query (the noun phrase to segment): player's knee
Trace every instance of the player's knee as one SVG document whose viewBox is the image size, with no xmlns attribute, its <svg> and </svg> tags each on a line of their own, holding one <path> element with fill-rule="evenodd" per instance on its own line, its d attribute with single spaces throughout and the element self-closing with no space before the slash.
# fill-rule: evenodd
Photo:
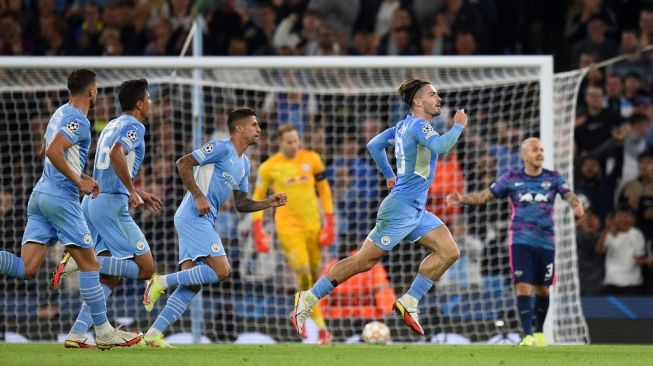
<svg viewBox="0 0 653 366">
<path fill-rule="evenodd" d="M 519 282 L 515 284 L 515 289 L 517 296 L 531 296 L 533 288 L 532 285 L 524 282 Z"/>
<path fill-rule="evenodd" d="M 452 264 L 459 259 L 461 254 L 459 248 L 454 244 L 446 251 L 445 256 L 445 260 L 450 264 Z"/>
</svg>

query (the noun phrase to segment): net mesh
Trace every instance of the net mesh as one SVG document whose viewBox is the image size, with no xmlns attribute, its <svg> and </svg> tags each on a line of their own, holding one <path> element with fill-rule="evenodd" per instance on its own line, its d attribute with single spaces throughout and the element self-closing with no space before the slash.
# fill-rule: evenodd
<svg viewBox="0 0 653 366">
<path fill-rule="evenodd" d="M 443 115 L 433 120 L 436 131 L 447 131 L 456 108 L 466 108 L 471 123 L 454 150 L 440 159 L 436 179 L 430 190 L 427 208 L 448 224 L 463 254 L 422 302 L 420 319 L 430 342 L 447 342 L 456 333 L 474 342 L 500 341 L 519 329 L 509 269 L 507 247 L 509 204 L 504 200 L 477 207 L 449 208 L 443 202 L 447 193 L 483 190 L 509 168 L 521 166 L 517 147 L 523 138 L 540 135 L 539 67 L 451 67 L 400 69 L 204 69 L 201 81 L 193 80 L 191 70 L 139 69 L 97 70 L 100 90 L 96 107 L 89 115 L 96 137 L 107 122 L 118 115 L 117 86 L 126 79 L 147 77 L 153 104 L 147 127 L 147 153 L 136 184 L 161 196 L 166 204 L 162 213 L 132 212 L 150 242 L 158 273 L 177 271 L 177 242 L 172 217 L 185 192 L 173 163 L 193 149 L 193 85 L 201 84 L 200 109 L 205 119 L 203 139 L 227 137 L 226 113 L 235 106 L 249 106 L 258 112 L 263 132 L 259 146 L 248 151 L 252 167 L 250 187 L 254 186 L 257 166 L 277 150 L 275 132 L 282 123 L 292 123 L 300 133 L 304 147 L 319 153 L 325 165 L 333 193 L 338 234 L 335 247 L 322 250 L 323 267 L 359 246 L 373 225 L 378 205 L 387 192 L 364 146 L 375 135 L 409 113 L 394 92 L 399 83 L 409 77 L 431 80 L 443 99 Z M 287 319 L 297 282 L 277 243 L 269 254 L 255 253 L 250 234 L 251 217 L 237 213 L 231 201 L 222 207 L 216 224 L 233 269 L 229 281 L 204 288 L 201 302 L 202 332 L 210 341 L 234 341 L 248 333 L 262 333 L 278 341 L 299 341 Z M 68 70 L 0 70 L 0 129 L 2 155 L 2 250 L 18 252 L 26 217 L 27 199 L 44 166 L 38 150 L 51 113 L 66 100 L 65 82 Z M 367 275 L 360 276 L 321 304 L 335 342 L 359 335 L 367 322 L 380 319 L 389 325 L 394 341 L 419 341 L 391 312 L 392 298 L 406 292 L 428 250 L 404 241 Z M 80 306 L 76 277 L 67 278 L 59 292 L 48 289 L 48 275 L 58 262 L 62 247 L 52 247 L 35 282 L 22 282 L 0 277 L 0 331 L 16 332 L 32 340 L 56 340 L 69 330 Z M 556 212 L 557 256 L 557 284 L 552 303 L 555 340 L 565 342 L 587 342 L 589 336 L 579 304 L 573 219 L 567 205 L 559 204 Z M 580 74 L 567 74 L 555 77 L 555 167 L 571 182 L 574 93 Z M 140 303 L 144 285 L 140 281 L 123 280 L 108 302 L 109 317 L 132 328 L 147 329 L 165 302 L 165 297 L 150 315 Z M 169 331 L 176 334 L 191 331 L 189 311 Z M 308 322 L 309 342 L 317 337 L 315 326 Z M 268 233 L 275 232 L 269 211 L 265 220 Z M 92 151 L 87 172 L 92 168 Z"/>
</svg>

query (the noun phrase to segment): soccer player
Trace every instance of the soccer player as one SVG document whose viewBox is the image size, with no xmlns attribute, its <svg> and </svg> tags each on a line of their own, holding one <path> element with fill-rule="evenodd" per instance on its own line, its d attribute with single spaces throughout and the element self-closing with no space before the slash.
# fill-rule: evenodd
<svg viewBox="0 0 653 366">
<path fill-rule="evenodd" d="M 569 188 L 564 178 L 557 172 L 543 168 L 544 152 L 541 142 L 536 138 L 528 138 L 522 142 L 520 150 L 521 157 L 524 162 L 524 169 L 513 169 L 504 174 L 489 188 L 482 191 L 465 194 L 456 193 L 446 196 L 447 204 L 455 206 L 462 205 L 478 205 L 483 204 L 495 198 L 509 197 L 512 204 L 511 235 L 510 249 L 511 267 L 516 289 L 517 305 L 522 325 L 523 336 L 520 346 L 545 346 L 546 342 L 543 332 L 543 326 L 549 306 L 549 287 L 554 276 L 554 230 L 553 213 L 556 194 L 558 194 L 571 204 L 577 217 L 584 216 L 584 209 L 579 199 Z M 533 289 L 535 293 L 535 333 L 532 332 L 533 309 L 532 300 Z"/>
<path fill-rule="evenodd" d="M 147 81 L 143 79 L 124 81 L 119 88 L 119 99 L 123 115 L 111 121 L 102 131 L 98 140 L 93 176 L 101 187 L 100 193 L 94 200 L 87 196 L 82 200 L 82 209 L 95 243 L 95 249 L 100 266 L 101 284 L 106 299 L 118 284 L 120 277 L 145 280 L 150 278 L 154 271 L 154 265 L 149 246 L 144 235 L 132 218 L 129 212 L 129 204 L 134 208 L 147 207 L 156 212 L 163 206 L 159 197 L 134 187 L 133 180 L 137 175 L 145 153 L 145 128 L 142 122 L 146 121 L 149 115 L 150 101 Z M 88 348 L 93 346 L 85 335 L 90 323 L 91 315 L 89 307 L 83 304 L 78 317 L 64 342 L 65 348 Z M 57 287 L 63 273 L 70 273 L 78 268 L 67 252 L 55 272 L 53 280 L 53 287 Z"/>
<path fill-rule="evenodd" d="M 119 346 L 130 346 L 139 342 L 142 338 L 142 333 L 126 332 L 112 327 L 107 320 L 105 299 L 99 280 L 99 264 L 93 251 L 93 240 L 80 207 L 79 198 L 80 192 L 97 197 L 100 188 L 97 182 L 83 173 L 91 140 L 90 124 L 86 116 L 95 103 L 97 92 L 95 72 L 80 68 L 70 73 L 67 81 L 70 94 L 69 102 L 58 108 L 50 119 L 46 131 L 44 145 L 46 158 L 44 172 L 34 188 L 28 203 L 28 220 L 24 233 L 20 258 L 8 252 L 0 252 L 0 273 L 19 279 L 33 279 L 45 257 L 48 246 L 53 244 L 58 240 L 64 245 L 79 266 L 79 282 L 81 298 L 90 311 L 92 323 L 95 327 L 97 347 L 103 349 Z"/>
<path fill-rule="evenodd" d="M 467 116 L 462 109 L 457 111 L 454 117 L 455 124 L 447 133 L 440 135 L 432 129 L 431 120 L 441 114 L 441 99 L 436 90 L 430 82 L 410 78 L 399 86 L 398 93 L 411 110 L 411 114 L 375 137 L 368 144 L 368 149 L 384 177 L 391 192 L 380 205 L 375 226 L 357 253 L 336 263 L 326 275 L 318 280 L 310 290 L 298 292 L 295 296 L 291 320 L 296 331 L 301 335 L 306 320 L 316 303 L 341 283 L 358 273 L 368 271 L 404 238 L 418 243 L 432 251 L 419 266 L 418 273 L 408 292 L 394 302 L 393 307 L 409 327 L 421 335 L 425 334 L 418 320 L 418 303 L 442 275 L 461 256 L 449 229 L 435 215 L 424 210 L 429 187 L 434 177 L 438 155 L 451 151 L 467 123 Z M 389 164 L 385 149 L 393 143 L 397 162 L 397 177 Z"/>
<path fill-rule="evenodd" d="M 300 139 L 297 131 L 291 124 L 280 126 L 278 134 L 280 152 L 272 156 L 259 167 L 257 185 L 252 199 L 263 199 L 271 186 L 274 192 L 285 192 L 289 198 L 289 205 L 275 210 L 275 230 L 286 259 L 296 275 L 299 290 L 308 290 L 319 275 L 321 258 L 320 245 L 328 246 L 333 245 L 335 237 L 332 196 L 328 181 L 325 178 L 325 168 L 318 154 L 300 148 Z M 257 212 L 252 215 L 253 219 L 253 236 L 257 252 L 269 252 L 270 238 L 263 228 L 263 212 Z M 312 316 L 319 330 L 319 342 L 323 344 L 329 343 L 330 335 L 319 307 L 316 304 Z M 325 225 L 321 228 L 321 223 L 316 190 L 323 208 Z"/>
<path fill-rule="evenodd" d="M 238 108 L 229 112 L 227 123 L 231 139 L 213 140 L 202 147 L 180 158 L 176 163 L 179 174 L 188 191 L 176 212 L 174 222 L 179 238 L 179 261 L 181 271 L 161 276 L 155 274 L 146 288 L 143 301 L 146 311 L 150 311 L 163 292 L 169 287 L 177 287 L 144 338 L 148 345 L 157 348 L 166 348 L 171 347 L 163 339 L 162 332 L 183 314 L 193 298 L 201 289 L 202 285 L 215 284 L 228 278 L 230 271 L 230 266 L 220 239 L 214 228 L 217 212 L 232 190 L 234 197 L 236 209 L 241 212 L 253 212 L 272 207 L 284 206 L 288 201 L 284 193 L 276 193 L 261 201 L 255 201 L 248 198 L 248 179 L 250 172 L 250 162 L 244 153 L 249 146 L 257 143 L 261 131 L 254 111 L 248 108 Z M 199 166 L 193 176 L 193 166 Z"/>
</svg>

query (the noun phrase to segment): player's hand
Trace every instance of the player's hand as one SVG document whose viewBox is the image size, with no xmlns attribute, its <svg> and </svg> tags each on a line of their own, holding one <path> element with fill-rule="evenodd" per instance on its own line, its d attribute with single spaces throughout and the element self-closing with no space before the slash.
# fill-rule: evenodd
<svg viewBox="0 0 653 366">
<path fill-rule="evenodd" d="M 580 202 L 578 202 L 574 208 L 574 213 L 577 218 L 579 218 L 583 217 L 585 212 L 584 209 L 583 204 Z"/>
<path fill-rule="evenodd" d="M 468 117 L 464 109 L 458 109 L 454 116 L 454 122 L 457 123 L 461 124 L 462 126 L 466 128 L 467 126 L 468 121 Z"/>
<path fill-rule="evenodd" d="M 147 209 L 152 212 L 157 212 L 161 210 L 163 206 L 163 202 L 162 201 L 159 197 L 154 194 L 147 192 L 142 191 L 141 193 L 141 197 L 143 200 Z"/>
<path fill-rule="evenodd" d="M 252 230 L 255 247 L 258 253 L 268 253 L 270 249 L 270 238 L 268 234 L 263 230 L 262 220 L 254 220 Z"/>
<path fill-rule="evenodd" d="M 195 197 L 195 203 L 198 210 L 200 216 L 207 214 L 210 210 L 210 205 L 208 201 L 205 196 Z"/>
<path fill-rule="evenodd" d="M 88 176 L 84 175 L 85 176 L 82 176 L 79 182 L 79 186 L 78 186 L 81 192 L 85 194 L 91 194 L 92 198 L 96 198 L 99 193 L 99 186 L 97 182 L 95 180 Z"/>
<path fill-rule="evenodd" d="M 130 192 L 129 201 L 129 205 L 134 208 L 137 209 L 143 206 L 144 202 L 142 198 L 136 190 Z"/>
<path fill-rule="evenodd" d="M 278 193 L 270 196 L 266 199 L 267 203 L 269 207 L 278 207 L 286 205 L 288 201 L 287 197 L 285 193 Z"/>
<path fill-rule="evenodd" d="M 456 192 L 457 193 L 450 194 L 446 196 L 446 202 L 448 206 L 458 206 L 462 205 L 462 196 L 460 193 Z"/>
<path fill-rule="evenodd" d="M 387 186 L 390 191 L 395 187 L 396 183 L 396 176 L 391 178 L 390 178 L 386 180 L 386 182 Z"/>
<path fill-rule="evenodd" d="M 335 226 L 333 214 L 325 214 L 325 224 L 320 233 L 319 238 L 319 244 L 322 246 L 332 246 L 335 241 Z"/>
</svg>

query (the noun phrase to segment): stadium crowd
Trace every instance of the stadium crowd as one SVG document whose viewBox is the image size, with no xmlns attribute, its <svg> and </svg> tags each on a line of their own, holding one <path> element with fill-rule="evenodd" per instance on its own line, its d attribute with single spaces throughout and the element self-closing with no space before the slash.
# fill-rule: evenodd
<svg viewBox="0 0 653 366">
<path fill-rule="evenodd" d="M 643 1 L 584 1 L 454 0 L 333 0 L 212 1 L 208 0 L 0 0 L 0 55 L 106 55 L 179 55 L 195 15 L 201 14 L 205 24 L 205 55 L 481 55 L 554 54 L 557 70 L 582 67 L 653 44 L 653 5 Z M 576 151 L 575 188 L 589 212 L 576 226 L 581 287 L 581 294 L 653 295 L 653 100 L 651 94 L 652 55 L 635 54 L 606 68 L 589 71 L 579 94 L 575 133 Z M 339 120 L 329 113 L 329 100 L 296 92 L 253 96 L 268 136 L 251 155 L 253 185 L 257 164 L 276 151 L 274 127 L 290 121 L 303 136 L 305 145 L 323 156 L 334 195 L 340 244 L 335 255 L 345 257 L 373 226 L 376 209 L 385 192 L 378 174 L 363 150 L 366 142 L 397 118 L 393 110 L 380 110 L 364 120 Z M 498 206 L 508 213 L 506 200 L 483 207 L 466 207 L 468 223 L 461 219 L 462 210 L 444 205 L 446 193 L 485 189 L 509 168 L 519 164 L 518 142 L 527 135 L 513 122 L 498 120 L 490 128 L 497 130 L 495 141 L 471 153 L 463 147 L 475 144 L 465 134 L 456 153 L 442 157 L 427 207 L 449 224 L 460 245 L 467 271 L 452 269 L 449 279 L 464 274 L 470 282 L 507 266 L 497 262 L 506 262 L 507 216 L 494 215 Z M 191 133 L 177 121 L 186 118 L 174 110 L 172 96 L 161 90 L 153 110 L 148 135 L 153 150 L 144 164 L 141 184 L 168 200 L 161 215 L 139 212 L 137 218 L 150 242 L 163 243 L 155 253 L 156 262 L 171 265 L 176 262 L 172 216 L 184 193 L 173 163 L 186 152 Z M 0 211 L 4 245 L 20 242 L 28 193 L 11 187 L 32 186 L 43 168 L 38 145 L 50 113 L 66 96 L 48 94 L 42 114 L 19 113 L 5 116 L 12 127 L 0 130 L 3 140 L 19 135 L 22 151 L 17 151 L 6 145 L 0 148 L 2 160 L 22 163 L 3 167 Z M 252 247 L 249 236 L 250 220 L 228 205 L 220 212 L 217 227 L 234 260 L 234 280 L 224 286 L 238 286 L 240 277 L 251 275 L 239 252 Z M 117 115 L 115 98 L 109 93 L 100 94 L 92 119 L 96 132 Z M 217 118 L 216 125 L 225 128 L 225 111 L 217 107 L 209 113 Z M 379 293 L 379 311 L 387 313 L 387 294 Z M 343 107 L 355 108 L 356 101 L 342 101 Z M 29 120 L 28 128 L 19 128 L 19 121 Z M 218 129 L 206 131 L 211 136 L 220 136 Z M 399 282 L 389 270 L 391 284 Z M 500 229 L 488 233 L 493 224 Z"/>
</svg>

